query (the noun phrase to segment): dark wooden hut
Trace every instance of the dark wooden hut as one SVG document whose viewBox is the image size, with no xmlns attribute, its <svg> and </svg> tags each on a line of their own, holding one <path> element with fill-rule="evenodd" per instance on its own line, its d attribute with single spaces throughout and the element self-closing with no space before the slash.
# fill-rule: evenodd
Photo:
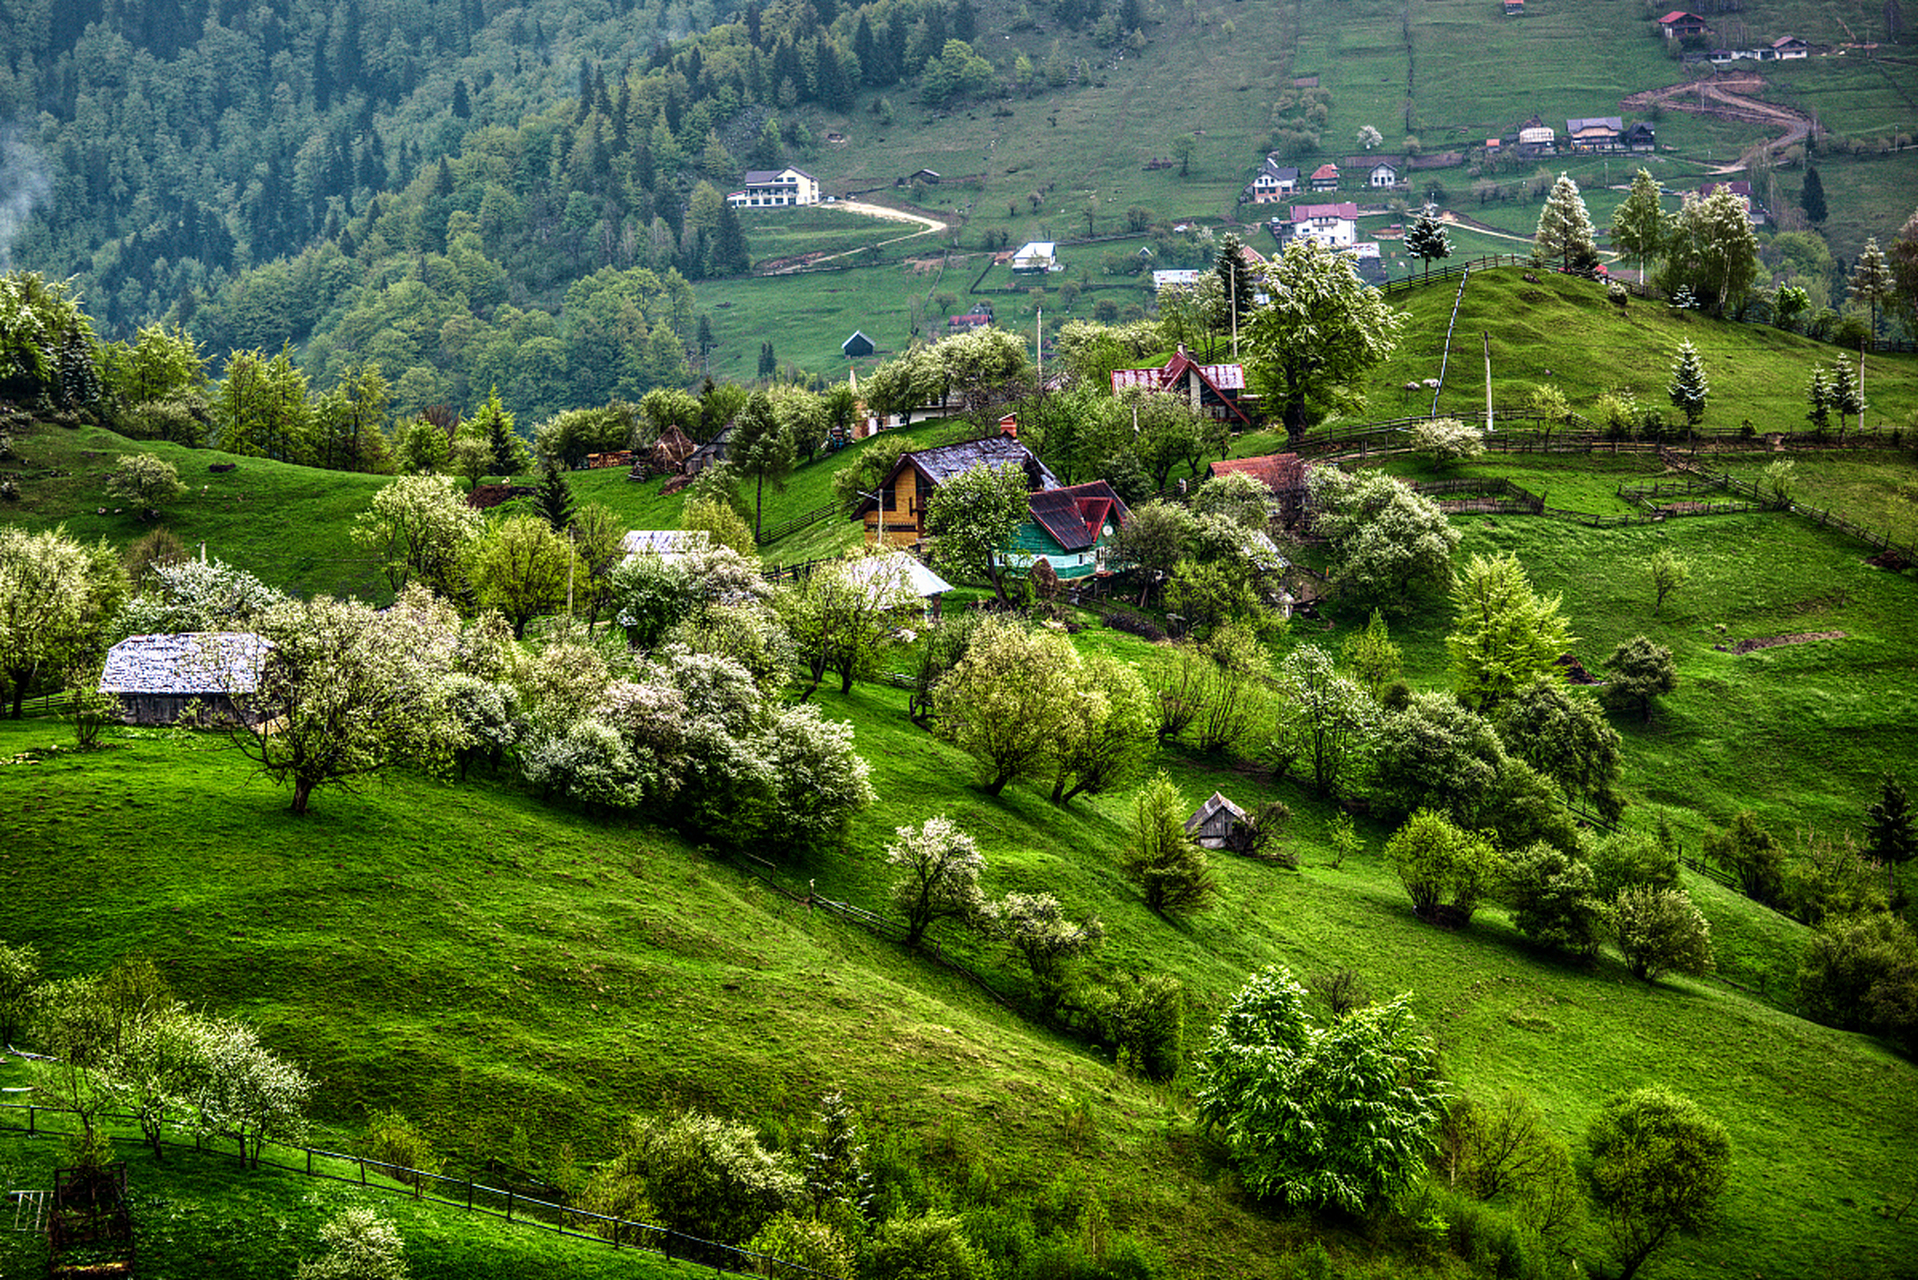
<svg viewBox="0 0 1918 1280">
<path fill-rule="evenodd" d="M 1185 831 L 1197 844 L 1209 849 L 1226 849 L 1242 838 L 1251 821 L 1243 810 L 1220 793 L 1214 792 L 1184 824 Z"/>
</svg>

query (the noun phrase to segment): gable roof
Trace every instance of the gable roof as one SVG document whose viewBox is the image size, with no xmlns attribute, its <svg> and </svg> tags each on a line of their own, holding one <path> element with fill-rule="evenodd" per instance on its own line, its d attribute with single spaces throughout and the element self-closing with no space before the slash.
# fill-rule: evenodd
<svg viewBox="0 0 1918 1280">
<path fill-rule="evenodd" d="M 642 554 L 656 554 L 663 561 L 670 563 L 695 550 L 703 548 L 709 544 L 709 535 L 703 530 L 630 530 L 621 537 L 624 557 L 629 559 Z"/>
<path fill-rule="evenodd" d="M 1009 435 L 998 433 L 985 437 L 903 454 L 880 485 L 880 492 L 892 487 L 903 470 L 909 467 L 934 486 L 982 465 L 998 471 L 1010 466 L 1024 469 L 1029 491 L 1059 488 L 1057 478 L 1023 445 Z M 874 498 L 862 496 L 851 517 L 859 520 L 874 507 Z"/>
<path fill-rule="evenodd" d="M 1294 224 L 1320 218 L 1336 218 L 1356 221 L 1358 214 L 1356 202 L 1348 202 L 1295 205 L 1291 208 L 1290 219 Z"/>
<path fill-rule="evenodd" d="M 1808 46 L 1808 42 L 1801 38 L 1790 35 L 1780 37 L 1771 43 L 1769 47 L 1775 49 L 1791 47 L 1803 47 Z"/>
<path fill-rule="evenodd" d="M 119 642 L 109 651 L 98 688 L 104 693 L 182 695 L 251 693 L 257 690 L 262 664 L 272 644 L 257 634 L 240 632 L 192 632 L 135 635 Z"/>
<path fill-rule="evenodd" d="M 1248 820 L 1244 810 L 1216 791 L 1184 822 L 1184 829 L 1188 835 L 1198 831 L 1209 821 L 1222 812 L 1235 821 L 1242 822 Z"/>
<path fill-rule="evenodd" d="M 1593 117 L 1591 118 L 1568 118 L 1567 123 L 1567 132 L 1574 135 L 1586 129 L 1605 129 L 1615 133 L 1622 132 L 1623 126 L 1622 117 Z"/>
<path fill-rule="evenodd" d="M 1213 478 L 1228 474 L 1241 473 L 1253 476 L 1275 492 L 1295 488 L 1304 482 L 1306 464 L 1296 453 L 1282 453 L 1239 459 L 1231 459 L 1214 462 L 1208 467 L 1208 477 Z"/>
<path fill-rule="evenodd" d="M 876 345 L 871 338 L 856 328 L 842 344 L 842 354 L 850 354 L 850 348 L 862 343 L 868 351 L 876 350 Z"/>
<path fill-rule="evenodd" d="M 1339 170 L 1337 165 L 1328 162 L 1316 168 L 1310 177 L 1314 180 L 1330 179 L 1335 180 L 1339 177 Z"/>
<path fill-rule="evenodd" d="M 1181 345 L 1164 366 L 1114 370 L 1110 376 L 1112 390 L 1116 393 L 1128 387 L 1141 387 L 1153 390 L 1168 391 L 1177 389 L 1190 373 L 1195 373 L 1203 386 L 1207 389 L 1242 422 L 1250 426 L 1249 419 L 1234 397 L 1225 393 L 1245 391 L 1246 386 L 1244 368 L 1239 364 L 1201 365 L 1194 361 Z"/>
<path fill-rule="evenodd" d="M 746 171 L 743 177 L 743 182 L 748 185 L 762 185 L 780 180 L 785 174 L 792 174 L 809 180 L 816 181 L 813 175 L 794 166 L 788 166 L 779 170 L 754 170 Z"/>
<path fill-rule="evenodd" d="M 889 574 L 901 574 L 909 590 L 921 598 L 929 598 L 951 590 L 951 584 L 917 558 L 902 551 L 894 551 L 888 554 L 869 555 L 852 562 L 847 566 L 846 573 L 853 581 L 879 587 Z"/>
<path fill-rule="evenodd" d="M 1129 517 L 1129 509 L 1105 480 L 1098 480 L 1078 485 L 1039 491 L 1028 496 L 1031 519 L 1066 551 L 1081 551 L 1096 545 L 1108 523 L 1121 528 Z"/>
<path fill-rule="evenodd" d="M 653 445 L 653 450 L 674 464 L 682 462 L 696 451 L 699 446 L 676 424 L 671 424 L 662 432 Z"/>
<path fill-rule="evenodd" d="M 1270 178 L 1281 183 L 1296 183 L 1300 175 L 1300 169 L 1295 166 L 1279 166 L 1269 155 L 1262 164 L 1260 176 Z"/>
</svg>

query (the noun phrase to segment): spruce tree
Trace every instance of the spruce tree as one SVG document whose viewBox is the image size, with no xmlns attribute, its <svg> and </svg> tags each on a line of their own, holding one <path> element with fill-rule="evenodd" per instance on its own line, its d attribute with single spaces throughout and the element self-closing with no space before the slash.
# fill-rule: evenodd
<svg viewBox="0 0 1918 1280">
<path fill-rule="evenodd" d="M 1428 276 L 1430 261 L 1447 259 L 1452 251 L 1446 231 L 1437 218 L 1435 206 L 1428 203 L 1406 235 L 1404 242 L 1406 251 L 1423 262 Z"/>
<path fill-rule="evenodd" d="M 1822 366 L 1814 366 L 1807 388 L 1808 420 L 1814 432 L 1821 436 L 1828 430 L 1830 410 L 1832 406 L 1833 392 L 1826 369 Z"/>
<path fill-rule="evenodd" d="M 1881 305 L 1892 300 L 1895 292 L 1895 282 L 1885 256 L 1875 238 L 1868 239 L 1850 275 L 1848 293 L 1851 300 L 1870 307 L 1872 334 L 1876 336 L 1878 328 L 1878 313 Z"/>
<path fill-rule="evenodd" d="M 1575 265 L 1584 267 L 1596 261 L 1597 251 L 1590 217 L 1577 184 L 1562 172 L 1552 187 L 1540 217 L 1535 235 L 1534 256 L 1541 260 L 1559 259 L 1561 270 L 1569 270 Z"/>
<path fill-rule="evenodd" d="M 1819 172 L 1815 167 L 1808 167 L 1801 192 L 1800 203 L 1807 220 L 1816 225 L 1826 221 L 1828 214 L 1826 198 Z"/>
<path fill-rule="evenodd" d="M 541 480 L 535 500 L 535 508 L 556 533 L 564 533 L 572 521 L 575 503 L 568 479 L 555 459 L 546 459 L 543 464 Z"/>
<path fill-rule="evenodd" d="M 1703 416 L 1709 394 L 1709 387 L 1701 360 L 1688 338 L 1681 343 L 1668 389 L 1671 402 L 1684 413 L 1689 428 L 1695 428 Z"/>
</svg>

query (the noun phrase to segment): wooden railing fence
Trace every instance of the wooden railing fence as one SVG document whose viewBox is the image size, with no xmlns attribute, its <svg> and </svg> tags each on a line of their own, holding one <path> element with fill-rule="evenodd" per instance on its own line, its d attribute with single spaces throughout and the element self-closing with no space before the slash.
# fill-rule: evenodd
<svg viewBox="0 0 1918 1280">
<path fill-rule="evenodd" d="M 561 1236 L 647 1252 L 721 1271 L 805 1280 L 841 1280 L 845 1278 L 749 1249 L 702 1239 L 658 1224 L 590 1212 L 509 1186 L 503 1188 L 351 1154 L 271 1140 L 265 1151 L 284 1153 L 278 1160 L 262 1152 L 256 1165 L 320 1179 L 350 1183 L 547 1230 Z M 0 1103 L 0 1131 L 30 1137 L 74 1137 L 79 1130 L 47 1123 L 47 1118 L 74 1114 L 64 1109 L 33 1104 Z M 98 1119 L 131 1129 L 130 1142 L 143 1143 L 136 1116 L 109 1112 Z M 161 1145 L 169 1150 L 209 1153 L 208 1141 L 197 1134 L 191 1143 L 163 1139 Z M 228 1169 L 248 1168 L 248 1156 L 242 1153 Z"/>
</svg>

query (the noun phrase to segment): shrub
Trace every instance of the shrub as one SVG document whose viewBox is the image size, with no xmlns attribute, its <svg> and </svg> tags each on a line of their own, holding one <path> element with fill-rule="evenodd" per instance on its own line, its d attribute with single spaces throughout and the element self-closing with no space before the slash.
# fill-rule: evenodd
<svg viewBox="0 0 1918 1280">
<path fill-rule="evenodd" d="M 1442 468 L 1456 462 L 1471 460 L 1483 455 L 1485 448 L 1483 431 L 1452 418 L 1443 418 L 1419 423 L 1410 430 L 1410 445 L 1416 451 L 1431 455 L 1435 465 Z"/>
<path fill-rule="evenodd" d="M 614 1171 L 639 1181 L 661 1224 L 685 1234 L 722 1243 L 739 1244 L 751 1239 L 770 1219 L 805 1202 L 805 1183 L 785 1156 L 764 1149 L 750 1128 L 696 1111 L 632 1122 L 614 1162 Z"/>
<path fill-rule="evenodd" d="M 1615 940 L 1633 975 L 1648 982 L 1670 970 L 1700 975 L 1714 968 L 1709 925 L 1684 891 L 1635 888 L 1622 892 L 1614 905 Z"/>
<path fill-rule="evenodd" d="M 1598 895 L 1594 873 L 1586 863 L 1540 840 L 1506 858 L 1500 878 L 1500 897 L 1512 911 L 1514 927 L 1538 944 L 1588 958 L 1596 955 L 1608 921 L 1605 903 Z"/>
<path fill-rule="evenodd" d="M 856 1273 L 856 1252 L 839 1231 L 827 1222 L 787 1211 L 775 1216 L 755 1235 L 748 1246 L 752 1251 L 769 1256 L 757 1262 L 758 1274 L 771 1277 L 783 1277 L 791 1274 L 786 1263 L 808 1268 L 825 1276 L 850 1277 Z"/>
<path fill-rule="evenodd" d="M 1185 805 L 1176 787 L 1161 770 L 1134 795 L 1130 842 L 1125 852 L 1125 872 L 1142 890 L 1149 908 L 1162 914 L 1195 911 L 1208 906 L 1217 895 L 1217 883 L 1205 851 L 1184 831 Z"/>
<path fill-rule="evenodd" d="M 1898 1041 L 1908 1054 L 1918 1054 L 1918 937 L 1909 923 L 1886 912 L 1830 919 L 1821 926 L 1803 955 L 1797 977 L 1799 998 L 1806 1013 L 1818 1021 L 1843 1028 L 1869 1031 Z"/>
<path fill-rule="evenodd" d="M 1593 873 L 1595 896 L 1608 904 L 1627 888 L 1676 889 L 1679 884 L 1679 859 L 1677 850 L 1643 833 L 1625 830 L 1606 834 L 1589 834 L 1584 843 L 1585 858 Z"/>
<path fill-rule="evenodd" d="M 175 465 L 152 454 L 121 455 L 106 481 L 106 492 L 148 510 L 157 509 L 186 491 L 186 487 L 179 479 Z"/>
<path fill-rule="evenodd" d="M 970 1242 L 958 1218 L 950 1214 L 933 1212 L 911 1217 L 890 1219 L 877 1230 L 871 1246 L 869 1275 L 875 1280 L 990 1280 L 990 1266 Z"/>
<path fill-rule="evenodd" d="M 393 1223 L 369 1208 L 350 1208 L 342 1211 L 320 1228 L 320 1236 L 328 1251 L 319 1258 L 299 1263 L 298 1280 L 406 1280 L 409 1272 L 403 1256 L 403 1241 Z"/>
<path fill-rule="evenodd" d="M 1828 917 L 1860 915 L 1888 908 L 1886 888 L 1879 865 L 1869 859 L 1849 832 L 1834 838 L 1807 829 L 1800 851 L 1786 863 L 1783 875 L 1782 901 L 1793 915 L 1807 924 L 1816 925 Z"/>
<path fill-rule="evenodd" d="M 1405 996 L 1355 1013 L 1325 1029 L 1314 1025 L 1306 1010 L 1307 993 L 1284 967 L 1270 966 L 1252 977 L 1223 1014 L 1203 1055 L 1195 1091 L 1201 1119 L 1224 1138 L 1248 1190 L 1302 1207 L 1335 1206 L 1355 1213 L 1411 1185 L 1417 1176 L 1445 1097 L 1436 1078 L 1436 1050 L 1415 1025 Z"/>
<path fill-rule="evenodd" d="M 1103 626 L 1138 636 L 1152 643 L 1158 643 L 1167 639 L 1166 632 L 1156 623 L 1144 615 L 1132 610 L 1123 608 L 1112 608 L 1101 617 Z"/>
<path fill-rule="evenodd" d="M 1755 901 L 1768 905 L 1780 903 L 1784 890 L 1784 851 L 1777 839 L 1761 825 L 1750 811 L 1741 811 L 1726 830 L 1709 832 L 1704 839 L 1704 855 L 1738 880 L 1742 892 Z"/>
<path fill-rule="evenodd" d="M 1108 1035 L 1115 1042 L 1121 1061 L 1151 1080 L 1168 1080 L 1177 1075 L 1184 1058 L 1185 987 L 1177 978 L 1164 974 L 1134 975 L 1113 993 L 1106 1017 Z"/>
<path fill-rule="evenodd" d="M 1676 1232 L 1701 1232 L 1729 1178 L 1732 1146 L 1723 1127 L 1686 1098 L 1661 1089 L 1647 1088 L 1613 1098 L 1593 1121 L 1585 1138 L 1589 1154 L 1588 1176 L 1594 1196 L 1606 1218 L 1623 1280 L 1630 1280 L 1648 1256 Z"/>
<path fill-rule="evenodd" d="M 1500 862 L 1496 849 L 1485 838 L 1462 830 L 1437 812 L 1422 809 L 1412 815 L 1386 844 L 1385 857 L 1405 886 L 1419 917 L 1439 923 L 1457 926 L 1467 924 L 1481 896 L 1491 887 Z"/>
<path fill-rule="evenodd" d="M 390 1175 L 402 1183 L 413 1187 L 416 1197 L 421 1193 L 425 1180 L 419 1175 L 436 1173 L 441 1165 L 426 1135 L 399 1111 L 390 1109 L 374 1113 L 370 1118 L 364 1148 L 369 1159 L 400 1167 Z"/>
</svg>

